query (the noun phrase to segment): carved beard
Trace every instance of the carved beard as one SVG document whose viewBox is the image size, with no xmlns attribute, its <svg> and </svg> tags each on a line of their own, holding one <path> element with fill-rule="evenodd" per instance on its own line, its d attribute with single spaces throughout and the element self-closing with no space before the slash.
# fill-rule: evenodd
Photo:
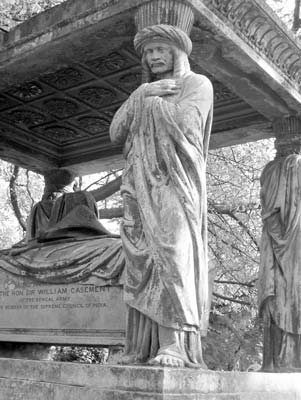
<svg viewBox="0 0 301 400">
<path fill-rule="evenodd" d="M 176 79 L 182 77 L 186 73 L 190 71 L 190 66 L 187 54 L 184 51 L 173 45 L 171 45 L 171 50 L 172 48 L 174 62 L 173 73 L 173 78 Z M 142 67 L 142 83 L 149 83 L 156 80 L 156 76 L 152 72 L 146 61 L 146 58 L 143 54 L 141 63 Z"/>
</svg>

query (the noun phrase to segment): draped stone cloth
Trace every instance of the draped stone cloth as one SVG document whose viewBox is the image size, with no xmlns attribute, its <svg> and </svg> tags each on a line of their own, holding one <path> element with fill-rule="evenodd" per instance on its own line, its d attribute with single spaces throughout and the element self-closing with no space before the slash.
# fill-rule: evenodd
<svg viewBox="0 0 301 400">
<path fill-rule="evenodd" d="M 0 268 L 15 275 L 26 276 L 37 281 L 47 283 L 68 283 L 90 279 L 94 277 L 98 279 L 98 284 L 119 284 L 124 267 L 125 261 L 120 238 L 108 232 L 97 219 L 97 208 L 94 198 L 90 193 L 82 191 L 64 194 L 55 201 L 47 200 L 37 203 L 32 210 L 28 223 L 27 236 L 27 242 L 4 251 L 0 252 Z"/>
<path fill-rule="evenodd" d="M 261 264 L 259 282 L 259 297 L 260 309 L 265 319 L 266 335 L 264 369 L 270 363 L 274 368 L 289 367 L 301 368 L 301 256 L 301 155 L 293 154 L 285 157 L 277 158 L 266 166 L 261 176 L 261 193 L 263 228 L 261 246 Z"/>
<path fill-rule="evenodd" d="M 207 234 L 206 221 L 207 207 L 205 173 L 205 166 L 212 120 L 213 94 L 212 85 L 206 77 L 189 72 L 181 78 L 182 89 L 179 95 L 160 97 L 143 97 L 148 83 L 142 85 L 136 90 L 116 113 L 111 125 L 110 133 L 113 143 L 124 143 L 124 155 L 126 162 L 121 189 L 124 201 L 124 217 L 121 226 L 121 235 L 126 258 L 125 301 L 129 308 L 129 318 L 128 333 L 131 337 L 132 350 L 139 353 L 138 358 L 144 360 L 155 355 L 158 348 L 157 325 L 177 330 L 182 337 L 180 341 L 183 346 L 190 361 L 199 362 L 193 353 L 193 341 L 199 342 L 200 336 L 206 334 L 209 312 L 207 251 Z M 149 344 L 147 350 L 143 344 L 146 340 Z M 195 333 L 186 337 L 184 333 Z"/>
</svg>

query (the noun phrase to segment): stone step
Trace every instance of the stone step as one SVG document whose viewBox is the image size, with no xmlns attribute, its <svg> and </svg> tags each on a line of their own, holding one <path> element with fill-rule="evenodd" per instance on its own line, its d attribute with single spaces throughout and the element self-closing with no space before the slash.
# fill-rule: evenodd
<svg viewBox="0 0 301 400">
<path fill-rule="evenodd" d="M 7 359 L 0 359 L 0 400 L 97 400 L 192 400 L 301 400 L 301 374 L 275 374 L 228 372 L 201 371 L 186 369 L 176 369 L 134 366 L 107 366 L 39 361 Z"/>
<path fill-rule="evenodd" d="M 250 393 L 230 393 L 224 394 L 220 393 L 212 394 L 166 394 L 138 392 L 114 390 L 107 390 L 100 388 L 93 388 L 77 386 L 57 384 L 44 382 L 37 382 L 26 380 L 8 379 L 0 378 L 0 400 L 71 400 L 75 399 L 80 400 L 168 400 L 296 400 L 295 393 L 277 393 L 273 392 L 267 393 L 254 392 Z"/>
</svg>

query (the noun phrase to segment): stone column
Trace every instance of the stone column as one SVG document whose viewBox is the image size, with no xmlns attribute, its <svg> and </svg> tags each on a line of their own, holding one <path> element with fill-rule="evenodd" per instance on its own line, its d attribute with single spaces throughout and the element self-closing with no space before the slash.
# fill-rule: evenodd
<svg viewBox="0 0 301 400">
<path fill-rule="evenodd" d="M 269 163 L 264 169 L 261 178 L 261 196 L 263 227 L 261 246 L 261 261 L 259 281 L 259 296 L 260 312 L 264 321 L 264 338 L 263 371 L 289 371 L 301 369 L 301 154 L 301 119 L 291 116 L 274 121 L 274 130 L 276 137 L 275 145 L 277 152 L 274 160 Z"/>
</svg>

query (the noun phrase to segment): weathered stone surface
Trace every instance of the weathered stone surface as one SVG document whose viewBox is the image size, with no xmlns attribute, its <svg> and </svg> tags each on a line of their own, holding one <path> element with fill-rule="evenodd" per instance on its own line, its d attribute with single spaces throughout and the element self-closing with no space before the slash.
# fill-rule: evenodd
<svg viewBox="0 0 301 400">
<path fill-rule="evenodd" d="M 116 113 L 110 127 L 110 135 L 113 143 L 122 144 L 125 161 L 121 192 L 124 205 L 124 215 L 121 227 L 121 235 L 126 256 L 126 271 L 124 283 L 124 300 L 128 307 L 124 364 L 131 364 L 137 361 L 161 366 L 188 367 L 204 366 L 201 339 L 207 332 L 210 304 L 207 251 L 207 206 L 205 169 L 212 124 L 213 106 L 213 86 L 206 76 L 191 72 L 188 56 L 191 52 L 192 44 L 189 36 L 194 14 L 189 6 L 178 1 L 161 0 L 151 5 L 141 6 L 138 11 L 137 25 L 140 29 L 134 37 L 135 50 L 142 57 L 143 69 L 143 85 L 133 92 Z"/>
<path fill-rule="evenodd" d="M 0 156 L 15 163 L 39 171 L 52 167 L 72 166 L 76 172 L 87 173 L 122 165 L 121 148 L 110 144 L 108 134 L 108 127 L 114 113 L 125 98 L 140 84 L 140 63 L 131 44 L 135 32 L 134 17 L 138 6 L 149 0 L 130 0 L 90 1 L 72 0 L 45 12 L 18 26 L 9 33 L 1 33 L 0 47 Z M 300 47 L 266 6 L 255 0 L 248 2 L 241 0 L 201 1 L 189 0 L 195 14 L 195 22 L 192 34 L 194 49 L 191 57 L 193 70 L 213 76 L 216 95 L 215 102 L 215 117 L 211 148 L 254 140 L 272 136 L 269 119 L 294 111 L 300 113 Z M 259 123 L 265 123 L 263 130 L 256 129 Z"/>
<path fill-rule="evenodd" d="M 97 190 L 91 193 L 83 191 L 73 192 L 74 175 L 66 170 L 50 170 L 45 177 L 45 186 L 42 200 L 34 205 L 28 218 L 26 238 L 11 248 L 0 251 L 0 341 L 18 341 L 29 342 L 99 344 L 122 344 L 125 324 L 125 307 L 122 297 L 122 277 L 125 262 L 120 239 L 106 230 L 99 221 L 95 198 L 100 198 L 114 189 L 116 182 L 111 184 L 102 191 Z"/>
<path fill-rule="evenodd" d="M 0 270 L 0 309 L 1 313 L 0 326 L 0 341 L 11 341 L 45 343 L 65 343 L 115 345 L 123 343 L 125 328 L 125 308 L 121 286 L 100 286 L 95 279 L 94 283 L 50 284 L 43 284 L 24 278 L 17 278 Z"/>
<path fill-rule="evenodd" d="M 263 225 L 261 243 L 261 262 L 259 274 L 259 299 L 260 311 L 264 321 L 264 336 L 263 369 L 267 371 L 301 371 L 301 349 L 300 345 L 301 333 L 301 295 L 300 286 L 301 270 L 300 266 L 301 256 L 300 242 L 301 238 L 300 219 L 301 210 L 300 206 L 301 196 L 300 174 L 301 156 L 301 120 L 294 116 L 276 120 L 274 126 L 276 137 L 275 146 L 277 150 L 276 157 L 264 169 L 261 176 L 261 197 Z"/>
<path fill-rule="evenodd" d="M 102 366 L 48 362 L 0 359 L 0 400 L 37 400 L 42 398 L 49 400 L 69 400 L 75 398 L 91 400 L 142 400 L 146 399 L 159 400 L 277 400 L 299 400 L 301 395 L 300 374 L 274 374 L 227 372 L 208 372 L 141 367 L 130 367 Z"/>
</svg>

